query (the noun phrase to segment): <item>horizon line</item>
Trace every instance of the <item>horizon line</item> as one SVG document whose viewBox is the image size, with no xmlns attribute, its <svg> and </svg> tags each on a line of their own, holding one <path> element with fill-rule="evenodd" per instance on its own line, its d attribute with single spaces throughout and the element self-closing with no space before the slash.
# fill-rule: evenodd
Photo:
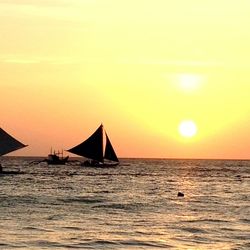
<svg viewBox="0 0 250 250">
<path fill-rule="evenodd" d="M 154 160 L 209 160 L 220 161 L 218 160 L 225 161 L 250 161 L 250 158 L 200 158 L 178 157 L 119 157 L 119 159 L 137 159 Z M 48 157 L 46 156 L 36 156 L 28 155 L 30 156 L 16 155 L 4 155 L 0 157 L 17 157 L 35 158 Z M 85 159 L 84 157 L 76 156 L 69 156 L 72 158 L 81 158 Z"/>
</svg>

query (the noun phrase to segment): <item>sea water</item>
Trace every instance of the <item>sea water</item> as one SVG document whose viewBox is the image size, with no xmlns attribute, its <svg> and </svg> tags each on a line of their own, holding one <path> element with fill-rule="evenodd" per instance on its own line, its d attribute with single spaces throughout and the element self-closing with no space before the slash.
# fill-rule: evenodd
<svg viewBox="0 0 250 250">
<path fill-rule="evenodd" d="M 27 158 L 11 158 L 1 158 L 4 169 L 12 170 L 19 169 L 23 173 L 18 175 L 0 175 L 0 249 L 7 249 L 250 249 L 250 161 L 194 160 L 136 159 L 122 159 L 120 166 L 113 168 L 89 168 L 77 166 L 48 166 L 44 164 L 30 164 L 33 159 Z M 185 197 L 179 197 L 177 192 L 182 192 Z"/>
</svg>

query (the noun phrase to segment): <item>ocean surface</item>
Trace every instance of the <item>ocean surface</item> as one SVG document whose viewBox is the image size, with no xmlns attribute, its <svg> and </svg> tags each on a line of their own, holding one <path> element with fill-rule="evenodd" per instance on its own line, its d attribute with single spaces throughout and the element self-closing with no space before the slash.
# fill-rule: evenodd
<svg viewBox="0 0 250 250">
<path fill-rule="evenodd" d="M 0 249 L 221 249 L 250 249 L 250 161 L 198 160 L 131 159 L 121 159 L 121 165 L 115 168 L 105 169 L 74 166 L 48 166 L 44 163 L 32 164 L 33 158 L 11 157 L 2 157 L 1 162 L 5 170 L 20 170 L 23 174 L 13 175 L 0 175 Z M 177 197 L 178 192 L 184 193 L 184 197 Z"/>
</svg>

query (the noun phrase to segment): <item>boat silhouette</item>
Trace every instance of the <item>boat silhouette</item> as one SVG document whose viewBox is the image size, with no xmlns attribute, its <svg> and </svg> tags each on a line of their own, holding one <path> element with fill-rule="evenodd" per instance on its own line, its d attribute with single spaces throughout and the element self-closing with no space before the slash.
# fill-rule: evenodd
<svg viewBox="0 0 250 250">
<path fill-rule="evenodd" d="M 16 139 L 9 134 L 1 128 L 0 129 L 0 156 L 2 156 L 9 153 L 25 147 L 27 146 Z M 19 171 L 6 171 L 2 169 L 2 165 L 0 163 L 0 174 L 18 174 L 21 172 Z"/>
<path fill-rule="evenodd" d="M 114 149 L 105 130 L 104 129 L 102 123 L 93 134 L 87 139 L 78 145 L 68 150 L 67 151 L 80 156 L 84 157 L 88 159 L 82 163 L 83 166 L 94 167 L 113 167 L 119 165 L 119 161 Z"/>
<path fill-rule="evenodd" d="M 47 159 L 46 159 L 42 161 L 47 162 L 48 165 L 64 165 L 68 162 L 69 156 L 63 157 L 63 151 L 61 152 L 55 152 L 55 150 L 52 154 L 52 148 L 50 153 L 51 154 L 49 154 Z"/>
</svg>

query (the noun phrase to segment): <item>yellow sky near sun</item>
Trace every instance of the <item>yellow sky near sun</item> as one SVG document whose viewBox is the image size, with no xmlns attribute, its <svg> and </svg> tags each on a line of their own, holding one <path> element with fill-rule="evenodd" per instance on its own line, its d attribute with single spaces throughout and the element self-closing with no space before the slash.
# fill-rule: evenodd
<svg viewBox="0 0 250 250">
<path fill-rule="evenodd" d="M 249 14 L 250 2 L 242 0 L 208 0 L 180 0 L 176 1 L 160 0 L 151 1 L 139 0 L 134 1 L 100 0 L 68 0 L 34 1 L 30 0 L 16 1 L 0 1 L 0 21 L 1 25 L 0 58 L 1 75 L 0 79 L 1 97 L 0 101 L 1 127 L 27 143 L 29 147 L 16 153 L 20 154 L 45 155 L 51 148 L 69 148 L 84 139 L 103 121 L 119 156 L 130 157 L 172 157 L 249 158 L 250 137 L 248 133 L 250 108 L 249 98 L 250 88 L 250 47 Z M 177 132 L 181 120 L 193 120 L 199 129 L 197 135 L 191 138 L 184 138 Z"/>
</svg>

